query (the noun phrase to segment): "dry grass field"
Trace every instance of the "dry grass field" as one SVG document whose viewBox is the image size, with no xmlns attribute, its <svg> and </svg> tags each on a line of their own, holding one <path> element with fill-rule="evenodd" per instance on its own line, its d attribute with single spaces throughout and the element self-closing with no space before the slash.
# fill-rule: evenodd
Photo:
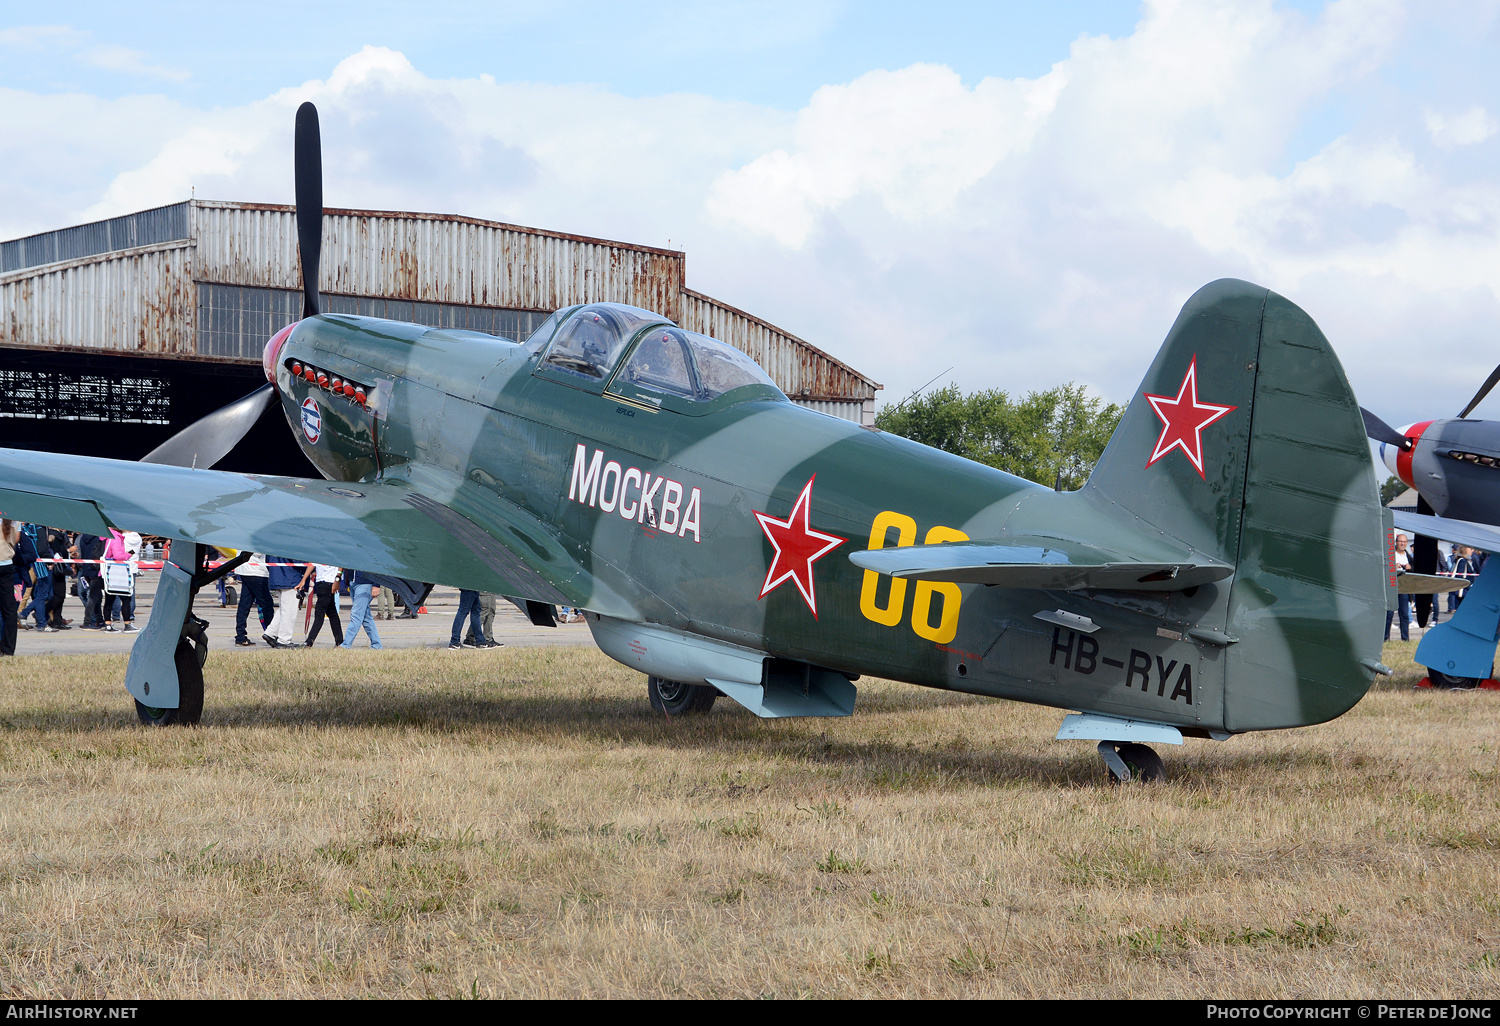
<svg viewBox="0 0 1500 1026">
<path fill-rule="evenodd" d="M 1334 724 L 1162 749 L 1170 782 L 1152 787 L 1108 787 L 1091 744 L 1051 742 L 1059 712 L 864 680 L 857 715 L 845 720 L 761 721 L 723 700 L 707 718 L 667 722 L 650 715 L 642 679 L 589 649 L 265 653 L 256 659 L 212 659 L 204 726 L 153 731 L 137 727 L 120 684 L 125 657 L 24 657 L 0 665 L 0 993 L 7 997 L 380 996 L 1494 997 L 1500 990 L 1500 694 L 1414 692 L 1410 645 L 1389 644 L 1385 659 L 1404 669 Z"/>
</svg>

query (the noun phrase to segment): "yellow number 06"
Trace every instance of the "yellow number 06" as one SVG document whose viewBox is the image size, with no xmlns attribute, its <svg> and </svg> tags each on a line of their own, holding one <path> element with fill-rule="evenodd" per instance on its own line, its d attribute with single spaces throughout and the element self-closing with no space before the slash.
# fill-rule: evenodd
<svg viewBox="0 0 1500 1026">
<path fill-rule="evenodd" d="M 918 581 L 913 602 L 911 627 L 919 636 L 940 644 L 950 643 L 956 636 L 962 594 L 957 584 Z M 867 619 L 885 626 L 896 626 L 903 618 L 908 580 L 902 578 L 891 578 L 889 594 L 883 607 L 877 602 L 881 575 L 872 570 L 865 570 L 860 599 L 861 612 Z M 892 511 L 883 511 L 873 521 L 868 549 L 885 548 L 888 533 L 893 527 L 897 533 L 895 547 L 915 545 L 917 529 L 914 518 Z M 964 532 L 937 525 L 927 533 L 923 544 L 970 540 Z M 937 626 L 930 623 L 933 595 L 941 596 L 941 616 Z"/>
</svg>

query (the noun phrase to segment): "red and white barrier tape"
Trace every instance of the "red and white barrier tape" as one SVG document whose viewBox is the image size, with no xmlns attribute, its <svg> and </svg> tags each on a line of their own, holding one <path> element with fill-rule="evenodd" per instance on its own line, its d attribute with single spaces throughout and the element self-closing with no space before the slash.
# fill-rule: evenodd
<svg viewBox="0 0 1500 1026">
<path fill-rule="evenodd" d="M 36 563 L 61 564 L 65 565 L 88 564 L 94 565 L 127 563 L 130 561 L 95 559 L 44 558 L 35 560 Z M 137 568 L 159 570 L 163 565 L 162 561 L 147 561 L 143 560 L 137 562 Z M 261 564 L 267 568 L 280 566 L 304 568 L 315 564 L 287 562 Z M 207 567 L 211 570 L 223 565 L 227 560 L 207 563 Z"/>
</svg>

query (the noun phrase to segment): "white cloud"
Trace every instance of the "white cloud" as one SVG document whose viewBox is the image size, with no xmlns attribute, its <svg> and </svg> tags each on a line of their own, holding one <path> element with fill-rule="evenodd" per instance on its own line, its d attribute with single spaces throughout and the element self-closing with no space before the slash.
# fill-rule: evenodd
<svg viewBox="0 0 1500 1026">
<path fill-rule="evenodd" d="M 1434 142 L 1440 147 L 1447 148 L 1472 145 L 1484 141 L 1495 134 L 1500 125 L 1482 106 L 1476 105 L 1459 114 L 1448 115 L 1432 110 L 1425 111 L 1424 121 Z"/>
<path fill-rule="evenodd" d="M 0 30 L 0 48 L 37 52 L 60 48 L 71 48 L 79 45 L 88 39 L 85 34 L 65 25 L 34 25 L 30 26 L 16 26 Z"/>
<path fill-rule="evenodd" d="M 1288 167 L 1285 156 L 1309 115 L 1337 96 L 1356 96 L 1408 46 L 1402 5 L 1384 0 L 1338 0 L 1313 19 L 1259 0 L 1148 3 L 1135 33 L 1123 38 L 1081 37 L 1045 76 L 965 82 L 945 66 L 919 64 L 821 88 L 794 114 L 691 94 L 628 99 L 593 86 L 428 78 L 395 51 L 366 47 L 329 74 L 246 105 L 196 111 L 154 97 L 111 102 L 85 97 L 0 93 L 0 139 L 26 139 L 0 162 L 0 191 L 20 201 L 0 207 L 0 237 L 186 198 L 290 201 L 292 111 L 311 98 L 322 113 L 327 204 L 441 211 L 687 249 L 690 286 L 760 314 L 885 382 L 892 402 L 951 363 L 964 387 L 1040 388 L 1078 379 L 1115 401 L 1127 398 L 1184 299 L 1203 282 L 1226 275 L 1255 279 L 1303 305 L 1325 327 L 1365 404 L 1402 423 L 1456 406 L 1500 356 L 1490 337 L 1500 317 L 1500 184 L 1491 172 L 1458 178 L 1441 143 L 1495 130 L 1475 96 L 1407 92 L 1341 134 L 1295 143 L 1307 157 Z M 1410 133 L 1425 111 L 1464 111 L 1427 130 Z"/>
<path fill-rule="evenodd" d="M 135 76 L 183 82 L 191 78 L 187 70 L 147 63 L 147 55 L 140 51 L 115 45 L 90 45 L 92 35 L 67 25 L 33 25 L 0 29 L 0 50 L 33 54 L 49 53 L 58 61 L 66 54 L 88 67 Z"/>
<path fill-rule="evenodd" d="M 800 249 L 820 215 L 866 192 L 878 197 L 889 212 L 912 221 L 950 212 L 963 191 L 988 174 L 1001 160 L 1024 152 L 1056 102 L 1067 76 L 1057 70 L 1037 81 L 988 79 L 967 90 L 956 73 L 945 67 L 919 64 L 896 72 L 872 71 L 846 86 L 823 86 L 797 118 L 792 152 L 780 148 L 718 178 L 706 202 L 711 215 L 771 235 L 785 245 Z"/>
<path fill-rule="evenodd" d="M 444 80 L 427 78 L 397 51 L 369 46 L 339 63 L 326 81 L 310 81 L 251 104 L 207 112 L 182 111 L 177 126 L 154 140 L 152 157 L 118 173 L 81 216 L 100 217 L 183 198 L 194 188 L 200 197 L 291 201 L 291 144 L 294 110 L 306 99 L 319 107 L 324 149 L 325 197 L 330 206 L 388 207 L 454 212 L 658 244 L 670 237 L 685 240 L 712 176 L 726 165 L 751 158 L 769 144 L 788 117 L 778 112 L 686 94 L 631 100 L 593 87 L 497 83 L 491 78 Z"/>
<path fill-rule="evenodd" d="M 184 69 L 147 64 L 145 54 L 140 51 L 116 46 L 98 46 L 83 52 L 82 59 L 85 64 L 105 70 L 141 76 L 159 78 L 177 82 L 186 81 L 191 75 Z"/>
</svg>

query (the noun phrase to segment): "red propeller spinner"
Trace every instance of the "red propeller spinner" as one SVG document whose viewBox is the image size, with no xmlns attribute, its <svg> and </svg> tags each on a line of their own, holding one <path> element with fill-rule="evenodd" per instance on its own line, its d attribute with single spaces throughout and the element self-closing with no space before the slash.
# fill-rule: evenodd
<svg viewBox="0 0 1500 1026">
<path fill-rule="evenodd" d="M 269 382 L 274 386 L 276 382 L 276 369 L 282 349 L 297 323 L 293 322 L 280 330 L 269 339 L 263 350 L 263 367 Z"/>
</svg>

